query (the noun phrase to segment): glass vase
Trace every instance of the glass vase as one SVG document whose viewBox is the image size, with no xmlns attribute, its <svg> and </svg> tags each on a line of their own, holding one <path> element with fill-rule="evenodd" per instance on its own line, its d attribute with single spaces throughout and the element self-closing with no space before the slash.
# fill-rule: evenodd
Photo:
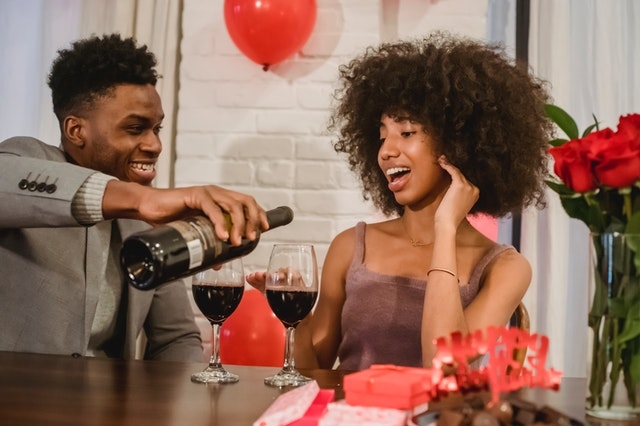
<svg viewBox="0 0 640 426">
<path fill-rule="evenodd" d="M 587 415 L 604 419 L 640 421 L 640 234 L 608 233 L 591 234 L 590 260 L 592 264 L 590 278 L 589 295 L 591 302 L 588 319 L 589 333 L 588 339 L 587 372 L 588 385 L 587 389 L 586 410 Z"/>
</svg>

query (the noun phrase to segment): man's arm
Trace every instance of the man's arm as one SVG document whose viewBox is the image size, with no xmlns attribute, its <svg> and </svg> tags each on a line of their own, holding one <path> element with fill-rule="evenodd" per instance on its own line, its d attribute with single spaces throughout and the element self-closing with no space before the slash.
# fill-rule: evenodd
<svg viewBox="0 0 640 426">
<path fill-rule="evenodd" d="M 225 227 L 224 211 L 228 212 L 231 218 L 232 226 L 230 235 L 232 244 L 239 245 L 244 234 L 250 239 L 255 239 L 258 230 L 268 230 L 268 224 L 265 211 L 260 207 L 252 196 L 228 190 L 214 185 L 196 186 L 171 189 L 161 189 L 140 185 L 136 183 L 112 180 L 107 183 L 102 203 L 102 208 L 105 219 L 118 218 L 138 219 L 153 224 L 164 223 L 191 215 L 203 213 L 214 223 L 216 235 L 224 241 L 230 236 Z"/>
<path fill-rule="evenodd" d="M 269 229 L 265 212 L 251 196 L 212 185 L 196 186 L 171 189 L 160 189 L 123 181 L 103 179 L 98 186 L 94 186 L 96 171 L 67 163 L 63 152 L 58 148 L 29 137 L 16 137 L 0 143 L 0 195 L 3 201 L 0 206 L 0 228 L 45 227 L 57 227 L 89 225 L 97 221 L 96 209 L 101 209 L 104 219 L 125 218 L 137 219 L 153 224 L 164 223 L 191 215 L 204 213 L 215 225 L 216 236 L 226 240 L 228 236 L 222 211 L 228 212 L 232 220 L 231 239 L 232 244 L 240 244 L 242 234 L 253 240 L 257 230 Z M 87 197 L 77 196 L 84 191 Z M 27 180 L 27 187 L 20 184 Z M 44 184 L 41 192 L 38 184 Z M 77 205 L 79 201 L 88 205 Z M 82 212 L 90 214 L 85 217 Z"/>
<path fill-rule="evenodd" d="M 60 162 L 8 154 L 0 154 L 0 169 L 2 173 L 0 180 L 0 228 L 47 227 L 79 226 L 79 222 L 72 216 L 71 203 L 77 191 L 86 180 L 95 171 Z"/>
</svg>

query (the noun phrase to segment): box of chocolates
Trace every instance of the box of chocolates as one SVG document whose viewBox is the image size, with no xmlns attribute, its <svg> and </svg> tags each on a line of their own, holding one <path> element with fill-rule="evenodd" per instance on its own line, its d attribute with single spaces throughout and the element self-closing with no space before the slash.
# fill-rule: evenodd
<svg viewBox="0 0 640 426">
<path fill-rule="evenodd" d="M 585 426 L 583 422 L 558 411 L 546 405 L 541 406 L 521 398 L 515 394 L 507 394 L 497 402 L 492 402 L 489 394 L 485 392 L 463 396 L 459 395 L 451 395 L 432 404 L 428 412 L 415 416 L 408 422 L 408 426 L 473 426 L 477 425 L 494 426 L 542 426 L 546 425 L 561 426 Z"/>
</svg>

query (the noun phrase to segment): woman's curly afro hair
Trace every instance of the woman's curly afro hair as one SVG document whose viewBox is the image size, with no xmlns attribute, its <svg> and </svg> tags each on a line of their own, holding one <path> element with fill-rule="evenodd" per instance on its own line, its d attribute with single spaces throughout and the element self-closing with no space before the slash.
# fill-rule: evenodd
<svg viewBox="0 0 640 426">
<path fill-rule="evenodd" d="M 67 115 L 72 113 L 77 114 L 84 108 L 88 108 L 96 98 L 106 95 L 117 85 L 124 84 L 155 85 L 159 77 L 155 69 L 156 59 L 153 53 L 148 50 L 146 45 L 138 47 L 134 38 L 121 38 L 119 34 L 112 34 L 101 37 L 94 36 L 74 42 L 69 50 L 59 50 L 57 58 L 53 62 L 48 79 L 48 84 L 52 91 L 52 96 L 54 111 L 60 122 Z"/>
<path fill-rule="evenodd" d="M 544 82 L 530 75 L 527 70 L 513 64 L 501 47 L 451 35 L 444 32 L 437 32 L 425 38 L 388 43 L 369 48 L 360 56 L 339 68 L 339 85 L 334 94 L 335 107 L 329 125 L 330 130 L 338 130 L 338 139 L 332 145 L 337 152 L 347 154 L 350 169 L 360 177 L 364 200 L 370 200 L 385 214 L 401 214 L 404 208 L 397 203 L 377 162 L 380 118 L 384 112 L 404 112 L 421 125 L 436 143 L 436 150 L 462 171 L 466 178 L 480 189 L 480 197 L 470 213 L 483 213 L 496 217 L 504 216 L 529 205 L 544 206 L 544 179 L 547 175 L 547 147 L 553 133 L 552 124 L 545 115 L 544 106 L 549 101 Z"/>
</svg>

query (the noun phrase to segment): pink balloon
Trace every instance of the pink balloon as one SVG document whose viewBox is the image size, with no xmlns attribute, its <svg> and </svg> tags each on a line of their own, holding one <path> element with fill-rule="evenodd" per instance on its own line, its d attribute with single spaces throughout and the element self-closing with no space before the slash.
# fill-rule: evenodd
<svg viewBox="0 0 640 426">
<path fill-rule="evenodd" d="M 315 25 L 317 10 L 316 0 L 225 0 L 224 7 L 224 14 L 227 30 L 233 41 L 240 51 L 251 60 L 263 66 L 264 71 L 271 65 L 281 62 L 300 50 L 308 39 Z"/>
<path fill-rule="evenodd" d="M 222 364 L 251 365 L 282 367 L 284 361 L 285 327 L 271 310 L 265 297 L 258 290 L 248 289 L 244 293 L 239 306 L 222 325 L 220 336 L 220 358 Z"/>
</svg>

